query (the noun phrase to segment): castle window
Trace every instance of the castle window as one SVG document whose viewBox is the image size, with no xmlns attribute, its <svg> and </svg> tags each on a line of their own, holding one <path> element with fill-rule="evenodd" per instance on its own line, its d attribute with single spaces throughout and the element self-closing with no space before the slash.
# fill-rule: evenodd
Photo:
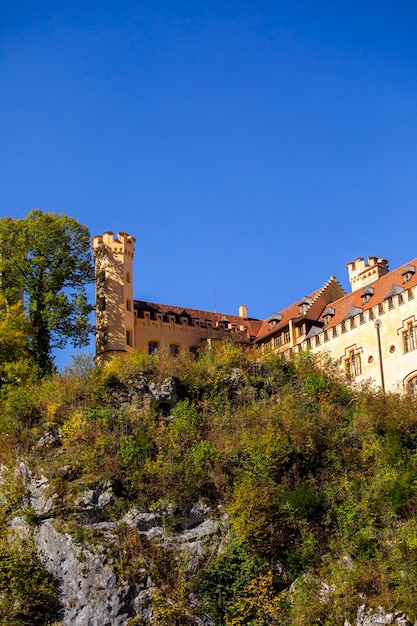
<svg viewBox="0 0 417 626">
<path fill-rule="evenodd" d="M 415 271 L 415 266 L 410 264 L 406 267 L 402 274 L 403 276 L 403 282 L 406 283 L 410 281 L 416 270 Z"/>
<path fill-rule="evenodd" d="M 411 351 L 416 349 L 417 345 L 417 326 L 412 322 L 410 322 L 407 327 L 403 334 L 403 338 L 404 352 L 407 353 Z"/>
<path fill-rule="evenodd" d="M 324 330 L 323 335 L 324 339 L 324 343 L 325 342 L 329 341 L 329 337 L 328 330 Z"/>
<path fill-rule="evenodd" d="M 408 296 L 408 300 L 412 300 L 414 298 L 414 294 L 412 289 L 411 288 L 407 290 Z"/>
<path fill-rule="evenodd" d="M 384 314 L 385 310 L 384 312 L 384 307 L 383 303 L 379 303 L 378 306 L 378 314 L 380 315 Z"/>
<path fill-rule="evenodd" d="M 337 331 L 337 327 L 335 325 L 332 330 L 332 335 L 333 337 L 337 337 L 338 333 Z"/>
<path fill-rule="evenodd" d="M 148 354 L 150 355 L 156 352 L 158 348 L 158 344 L 159 345 L 157 341 L 149 341 L 148 344 Z"/>
<path fill-rule="evenodd" d="M 282 335 L 280 335 L 274 339 L 275 348 L 277 348 L 281 347 L 283 342 L 282 339 Z"/>
<path fill-rule="evenodd" d="M 304 325 L 300 325 L 302 326 L 297 327 L 297 334 L 299 338 L 301 336 L 304 335 Z"/>
<path fill-rule="evenodd" d="M 126 301 L 126 310 L 130 311 L 132 310 L 131 307 L 131 301 L 132 300 L 128 299 Z"/>
<path fill-rule="evenodd" d="M 374 290 L 372 287 L 366 286 L 368 287 L 365 287 L 361 294 L 362 302 L 363 305 L 368 303 L 370 299 L 373 295 L 374 294 Z"/>
<path fill-rule="evenodd" d="M 407 389 L 409 393 L 412 398 L 417 399 L 417 375 L 415 375 L 407 381 Z"/>
<path fill-rule="evenodd" d="M 131 282 L 131 277 L 130 272 L 126 272 L 126 282 L 129 283 Z"/>
<path fill-rule="evenodd" d="M 132 330 L 128 329 L 126 329 L 126 344 L 131 347 L 133 347 L 133 335 Z"/>
<path fill-rule="evenodd" d="M 404 301 L 403 294 L 399 294 L 398 297 L 398 303 L 399 305 L 403 304 Z"/>
<path fill-rule="evenodd" d="M 365 320 L 364 313 L 363 312 L 359 314 L 359 323 L 362 324 L 366 321 Z"/>
<path fill-rule="evenodd" d="M 309 307 L 313 301 L 311 297 L 305 297 L 299 304 L 299 310 L 301 315 L 304 315 L 307 311 Z"/>
<path fill-rule="evenodd" d="M 324 325 L 327 326 L 330 322 L 335 313 L 335 309 L 332 307 L 327 307 L 326 311 L 324 312 L 323 317 Z"/>
<path fill-rule="evenodd" d="M 388 310 L 392 310 L 393 308 L 393 299 L 394 298 L 390 297 L 387 299 L 388 305 Z"/>
<path fill-rule="evenodd" d="M 177 344 L 170 344 L 169 347 L 170 352 L 171 356 L 176 357 L 178 356 L 179 352 L 179 345 Z"/>
<path fill-rule="evenodd" d="M 316 335 L 315 340 L 315 345 L 318 346 L 320 345 L 320 335 Z"/>
<path fill-rule="evenodd" d="M 344 361 L 344 365 L 346 374 L 349 378 L 353 378 L 362 374 L 361 353 L 357 350 L 353 350 L 353 349 L 349 351 L 346 359 Z"/>
<path fill-rule="evenodd" d="M 290 341 L 290 335 L 289 331 L 288 331 L 284 333 L 284 343 L 289 343 Z"/>
<path fill-rule="evenodd" d="M 341 329 L 342 333 L 343 333 L 347 332 L 346 323 L 347 322 L 343 321 L 341 323 Z"/>
</svg>

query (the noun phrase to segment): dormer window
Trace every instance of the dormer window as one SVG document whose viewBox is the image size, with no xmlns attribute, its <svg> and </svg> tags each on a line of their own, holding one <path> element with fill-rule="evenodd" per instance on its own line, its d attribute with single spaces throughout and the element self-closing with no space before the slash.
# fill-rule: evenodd
<svg viewBox="0 0 417 626">
<path fill-rule="evenodd" d="M 309 297 L 305 297 L 299 304 L 300 313 L 301 315 L 305 315 L 307 311 L 313 300 Z"/>
<path fill-rule="evenodd" d="M 226 316 L 222 316 L 218 323 L 218 326 L 221 328 L 225 329 L 225 330 L 230 328 L 230 321 Z"/>
<path fill-rule="evenodd" d="M 415 272 L 415 266 L 410 264 L 406 266 L 406 267 L 402 273 L 403 278 L 403 282 L 406 283 L 410 281 Z"/>
<path fill-rule="evenodd" d="M 332 307 L 328 307 L 324 313 L 323 316 L 323 321 L 325 326 L 327 326 L 330 322 L 335 313 L 335 309 Z"/>
<path fill-rule="evenodd" d="M 362 314 L 362 309 L 358 307 L 354 306 L 351 306 L 349 310 L 344 319 L 344 321 L 355 317 L 355 316 L 360 314 L 361 312 Z"/>
<path fill-rule="evenodd" d="M 283 314 L 277 313 L 273 315 L 267 320 L 269 326 L 269 330 L 273 330 L 278 324 L 282 319 L 282 315 Z"/>
<path fill-rule="evenodd" d="M 394 296 L 398 296 L 398 303 L 400 303 L 400 295 L 402 298 L 402 293 L 404 292 L 404 288 L 400 286 L 394 284 L 386 295 L 384 299 L 388 302 L 388 310 L 392 310 L 394 307 L 394 303 L 393 298 Z"/>
<path fill-rule="evenodd" d="M 361 294 L 362 302 L 363 305 L 367 304 L 370 300 L 374 293 L 374 289 L 371 287 L 366 287 L 362 292 Z"/>
</svg>

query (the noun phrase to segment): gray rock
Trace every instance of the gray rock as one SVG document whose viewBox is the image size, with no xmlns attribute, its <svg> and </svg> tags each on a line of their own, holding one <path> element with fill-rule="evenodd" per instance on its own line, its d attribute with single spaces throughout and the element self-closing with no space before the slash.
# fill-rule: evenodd
<svg viewBox="0 0 417 626">
<path fill-rule="evenodd" d="M 145 512 L 140 512 L 136 509 L 133 509 L 125 515 L 121 521 L 128 526 L 136 528 L 140 531 L 144 532 L 148 531 L 152 528 L 159 525 L 161 518 L 161 513 Z"/>
<path fill-rule="evenodd" d="M 82 548 L 76 544 L 70 535 L 61 533 L 55 530 L 51 520 L 45 520 L 34 533 L 35 542 L 43 558 L 45 565 L 61 582 L 61 596 L 64 607 L 63 626 L 125 626 L 128 617 L 134 615 L 133 608 L 133 596 L 131 588 L 125 583 L 118 580 L 114 572 L 106 562 L 106 551 Z"/>
<path fill-rule="evenodd" d="M 83 515 L 85 523 L 95 523 L 107 521 L 109 516 L 107 508 L 114 500 L 114 496 L 112 488 L 110 484 L 108 484 L 103 488 L 97 487 L 97 488 L 85 491 L 76 498 L 74 505 L 76 510 Z"/>
<path fill-rule="evenodd" d="M 192 528 L 197 525 L 206 520 L 210 513 L 210 509 L 209 505 L 196 503 L 191 506 L 188 510 L 186 509 L 182 511 L 180 523 L 181 528 L 185 530 L 186 529 Z"/>
<path fill-rule="evenodd" d="M 27 493 L 23 504 L 27 509 L 30 505 L 39 519 L 44 519 L 50 517 L 52 511 L 56 506 L 60 500 L 57 493 L 50 493 L 50 487 L 48 479 L 42 475 L 38 478 L 34 478 L 30 469 L 25 462 L 20 462 L 17 467 L 16 472 L 22 479 L 27 489 Z"/>
<path fill-rule="evenodd" d="M 357 626 L 384 626 L 388 625 L 403 626 L 413 626 L 412 624 L 404 614 L 400 612 L 394 613 L 386 613 L 381 605 L 376 612 L 372 609 L 367 610 L 365 603 L 359 607 L 357 614 Z"/>
<path fill-rule="evenodd" d="M 45 433 L 38 441 L 35 446 L 40 449 L 54 446 L 55 445 L 59 444 L 61 438 L 61 434 L 59 433 L 55 433 L 51 431 Z"/>
<path fill-rule="evenodd" d="M 174 377 L 168 377 L 162 382 L 155 383 L 155 381 L 149 385 L 149 390 L 151 394 L 153 400 L 158 403 L 163 403 L 171 407 L 177 403 L 179 399 L 177 392 L 176 383 Z"/>
</svg>

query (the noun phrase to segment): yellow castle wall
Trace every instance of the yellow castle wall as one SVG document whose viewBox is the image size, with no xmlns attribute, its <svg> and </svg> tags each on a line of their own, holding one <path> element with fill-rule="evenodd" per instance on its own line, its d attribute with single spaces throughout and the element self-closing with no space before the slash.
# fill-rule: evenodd
<svg viewBox="0 0 417 626">
<path fill-rule="evenodd" d="M 397 295 L 393 297 L 393 308 L 388 310 L 388 301 L 382 302 L 383 312 L 376 306 L 372 308 L 374 319 L 370 319 L 369 311 L 364 311 L 364 322 L 361 323 L 359 315 L 354 316 L 352 329 L 350 320 L 346 321 L 347 332 L 342 332 L 342 324 L 337 325 L 338 337 L 332 337 L 332 328 L 328 332 L 330 337 L 326 342 L 324 331 L 307 342 L 301 344 L 302 349 L 309 348 L 314 353 L 326 352 L 334 359 L 338 359 L 343 370 L 350 349 L 359 352 L 361 357 L 362 374 L 352 377 L 356 383 L 372 381 L 374 386 L 382 388 L 381 369 L 381 358 L 385 387 L 385 391 L 402 391 L 405 379 L 417 369 L 417 350 L 405 351 L 403 334 L 407 321 L 416 321 L 417 315 L 417 296 L 416 287 L 412 293 L 413 297 L 409 300 L 405 291 L 403 304 L 399 303 Z M 381 323 L 379 328 L 381 357 L 379 351 L 377 330 L 375 326 L 376 319 Z"/>
</svg>

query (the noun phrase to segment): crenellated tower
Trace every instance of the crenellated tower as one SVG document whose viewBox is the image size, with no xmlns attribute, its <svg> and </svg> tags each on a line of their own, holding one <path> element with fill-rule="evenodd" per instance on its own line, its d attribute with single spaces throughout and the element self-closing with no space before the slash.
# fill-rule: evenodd
<svg viewBox="0 0 417 626">
<path fill-rule="evenodd" d="M 135 344 L 134 329 L 133 284 L 132 268 L 133 264 L 135 238 L 121 231 L 115 238 L 113 232 L 108 232 L 93 237 L 92 242 L 96 274 L 96 354 L 98 359 L 106 359 L 119 352 L 133 352 Z"/>
</svg>

